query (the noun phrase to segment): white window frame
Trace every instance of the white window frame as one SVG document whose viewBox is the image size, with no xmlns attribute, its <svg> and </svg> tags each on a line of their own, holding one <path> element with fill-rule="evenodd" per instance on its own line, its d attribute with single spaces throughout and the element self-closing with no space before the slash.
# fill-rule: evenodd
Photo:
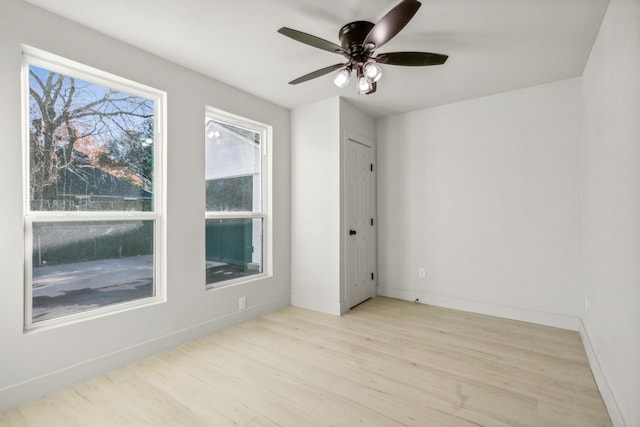
<svg viewBox="0 0 640 427">
<path fill-rule="evenodd" d="M 207 105 L 205 112 L 205 124 L 208 119 L 222 122 L 260 134 L 261 166 L 261 212 L 248 212 L 244 211 L 232 212 L 217 212 L 205 210 L 205 226 L 207 220 L 216 219 L 262 219 L 262 272 L 244 277 L 209 284 L 205 282 L 206 290 L 217 289 L 229 286 L 270 277 L 272 273 L 272 178 L 271 170 L 272 158 L 272 137 L 273 131 L 272 126 L 218 109 Z M 205 162 L 203 169 L 207 166 Z"/>
<path fill-rule="evenodd" d="M 156 89 L 112 74 L 23 44 L 22 49 L 22 67 L 23 193 L 23 207 L 25 247 L 24 258 L 24 331 L 74 323 L 87 319 L 99 317 L 145 306 L 166 302 L 166 259 L 165 240 L 166 232 L 165 215 L 166 209 L 165 156 L 166 144 L 166 93 Z M 32 211 L 30 204 L 29 95 L 29 65 L 32 65 L 154 101 L 154 123 L 153 206 L 153 211 Z M 107 305 L 36 322 L 32 318 L 33 226 L 35 222 L 57 222 L 122 221 L 149 220 L 154 221 L 153 234 L 153 295 L 149 297 Z"/>
</svg>

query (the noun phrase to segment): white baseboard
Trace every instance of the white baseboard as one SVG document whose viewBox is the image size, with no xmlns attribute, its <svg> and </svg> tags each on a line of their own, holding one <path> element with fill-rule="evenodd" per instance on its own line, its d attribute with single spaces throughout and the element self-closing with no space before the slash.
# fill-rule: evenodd
<svg viewBox="0 0 640 427">
<path fill-rule="evenodd" d="M 543 312 L 519 308 L 476 302 L 459 299 L 432 295 L 398 288 L 378 287 L 378 295 L 383 296 L 410 301 L 414 301 L 417 297 L 422 303 L 465 311 L 538 324 L 576 331 L 579 330 L 580 319 L 576 317 Z"/>
<path fill-rule="evenodd" d="M 582 319 L 573 317 L 510 307 L 475 302 L 426 294 L 397 288 L 378 287 L 378 295 L 410 301 L 414 301 L 418 297 L 421 303 L 483 314 L 515 320 L 528 322 L 570 330 L 579 331 L 589 363 L 597 385 L 605 404 L 614 427 L 627 427 L 598 359 L 589 337 Z"/>
<path fill-rule="evenodd" d="M 607 380 L 596 353 L 593 347 L 584 323 L 581 320 L 579 330 L 591 370 L 612 422 L 614 427 L 627 427 L 614 395 L 610 388 Z"/>
<path fill-rule="evenodd" d="M 34 378 L 0 389 L 0 413 L 41 398 L 70 386 L 151 356 L 179 345 L 216 332 L 223 329 L 290 305 L 290 296 L 286 295 L 246 309 L 223 316 L 144 342 L 125 348 Z"/>
<path fill-rule="evenodd" d="M 324 300 L 313 298 L 307 296 L 303 296 L 296 294 L 292 294 L 291 299 L 291 305 L 298 307 L 312 310 L 334 315 L 340 316 L 343 312 L 343 308 L 341 303 L 332 301 Z"/>
</svg>

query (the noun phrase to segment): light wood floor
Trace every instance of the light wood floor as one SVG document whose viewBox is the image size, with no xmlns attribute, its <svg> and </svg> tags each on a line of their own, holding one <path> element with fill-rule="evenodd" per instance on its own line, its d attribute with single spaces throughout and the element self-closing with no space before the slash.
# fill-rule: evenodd
<svg viewBox="0 0 640 427">
<path fill-rule="evenodd" d="M 295 426 L 511 426 L 611 426 L 610 420 L 587 363 L 579 335 L 574 332 L 380 297 L 362 304 L 341 318 L 297 308 L 292 306 L 169 351 L 1 415 L 0 425 L 7 426 Z"/>
</svg>

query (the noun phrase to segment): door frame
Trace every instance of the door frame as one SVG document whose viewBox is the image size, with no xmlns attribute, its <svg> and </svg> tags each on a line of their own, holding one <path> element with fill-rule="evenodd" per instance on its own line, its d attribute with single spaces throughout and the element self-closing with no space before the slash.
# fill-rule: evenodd
<svg viewBox="0 0 640 427">
<path fill-rule="evenodd" d="M 341 144 L 341 188 L 340 237 L 340 275 L 341 273 L 340 300 L 341 314 L 344 314 L 350 310 L 347 277 L 346 252 L 347 242 L 349 237 L 346 220 L 346 210 L 348 193 L 347 166 L 347 148 L 350 140 L 354 142 L 368 147 L 371 151 L 371 162 L 373 165 L 373 169 L 371 177 L 371 210 L 374 223 L 372 227 L 371 246 L 371 264 L 374 276 L 371 285 L 371 297 L 375 297 L 377 293 L 378 276 L 377 261 L 377 198 L 376 175 L 377 169 L 376 160 L 377 156 L 376 149 L 376 145 L 374 141 L 348 129 L 344 129 Z"/>
</svg>

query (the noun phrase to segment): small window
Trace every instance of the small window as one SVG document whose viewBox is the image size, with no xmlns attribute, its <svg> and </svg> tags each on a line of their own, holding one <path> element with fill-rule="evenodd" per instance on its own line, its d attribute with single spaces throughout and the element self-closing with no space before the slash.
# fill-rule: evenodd
<svg viewBox="0 0 640 427">
<path fill-rule="evenodd" d="M 242 280 L 265 272 L 266 224 L 268 218 L 266 194 L 267 139 L 271 131 L 267 126 L 208 108 L 205 118 L 205 164 L 206 198 L 205 233 L 206 249 L 206 283 L 209 288 Z"/>
<path fill-rule="evenodd" d="M 93 315 L 96 310 L 110 310 L 123 304 L 138 305 L 161 299 L 159 255 L 160 251 L 162 211 L 161 160 L 162 151 L 161 114 L 165 97 L 162 93 L 102 72 L 27 47 L 24 52 L 25 112 L 25 233 L 26 244 L 25 325 L 29 327 L 63 317 Z"/>
</svg>

